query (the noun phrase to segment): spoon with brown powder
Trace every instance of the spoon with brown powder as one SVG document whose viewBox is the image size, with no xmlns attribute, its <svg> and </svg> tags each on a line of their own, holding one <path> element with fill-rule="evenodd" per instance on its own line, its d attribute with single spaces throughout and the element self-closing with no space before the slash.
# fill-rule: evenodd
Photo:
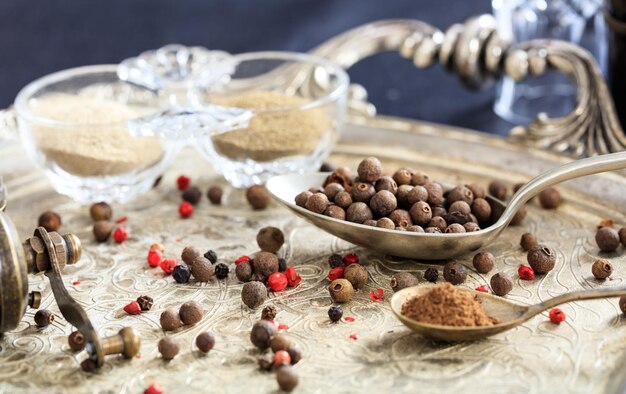
<svg viewBox="0 0 626 394">
<path fill-rule="evenodd" d="M 622 296 L 626 295 L 626 287 L 616 288 L 608 288 L 570 292 L 544 301 L 534 305 L 521 305 L 498 296 L 466 289 L 449 286 L 452 288 L 452 293 L 447 294 L 446 301 L 449 297 L 453 298 L 461 293 L 475 295 L 476 303 L 482 306 L 480 315 L 487 316 L 492 320 L 486 323 L 483 318 L 481 326 L 460 326 L 464 321 L 456 319 L 450 323 L 455 325 L 432 324 L 407 317 L 403 312 L 403 305 L 408 301 L 425 295 L 435 289 L 449 291 L 441 287 L 446 285 L 430 286 L 420 285 L 404 289 L 394 294 L 391 300 L 391 307 L 394 313 L 400 321 L 412 330 L 427 338 L 450 342 L 468 341 L 482 339 L 511 329 L 522 324 L 536 315 L 557 306 L 568 302 Z M 430 312 L 438 310 L 434 308 Z"/>
</svg>

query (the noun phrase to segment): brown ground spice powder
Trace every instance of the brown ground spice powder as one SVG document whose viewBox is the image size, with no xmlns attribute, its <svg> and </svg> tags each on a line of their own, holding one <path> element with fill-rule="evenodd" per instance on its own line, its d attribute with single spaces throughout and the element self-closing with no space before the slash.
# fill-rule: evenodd
<svg viewBox="0 0 626 394">
<path fill-rule="evenodd" d="M 436 286 L 424 294 L 420 296 L 409 299 L 402 305 L 402 314 L 411 319 L 421 322 L 430 324 L 450 326 L 490 326 L 498 323 L 497 319 L 491 317 L 486 314 L 482 305 L 475 295 L 470 292 L 458 290 L 452 285 L 448 283 L 444 283 Z"/>
</svg>

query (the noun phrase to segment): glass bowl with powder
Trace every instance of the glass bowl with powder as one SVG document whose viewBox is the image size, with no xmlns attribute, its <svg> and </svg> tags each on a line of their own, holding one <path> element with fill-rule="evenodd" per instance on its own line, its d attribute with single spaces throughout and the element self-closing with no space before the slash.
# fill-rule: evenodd
<svg viewBox="0 0 626 394">
<path fill-rule="evenodd" d="M 127 201 L 151 188 L 157 179 L 168 166 L 176 150 L 171 144 L 156 136 L 136 136 L 130 132 L 129 123 L 155 112 L 158 104 L 158 98 L 155 93 L 119 81 L 115 65 L 96 65 L 64 70 L 33 81 L 22 89 L 15 100 L 18 128 L 28 155 L 43 168 L 58 192 L 65 194 L 80 202 L 107 201 Z"/>
<path fill-rule="evenodd" d="M 206 103 L 249 110 L 253 114 L 247 126 L 214 134 L 208 138 L 199 139 L 197 145 L 200 150 L 226 179 L 236 187 L 246 187 L 252 184 L 264 182 L 274 175 L 286 173 L 316 171 L 331 151 L 343 127 L 346 111 L 347 91 L 349 79 L 345 71 L 338 66 L 318 57 L 305 54 L 284 52 L 255 52 L 234 55 L 237 64 L 235 70 L 225 82 L 212 86 L 205 98 Z"/>
</svg>

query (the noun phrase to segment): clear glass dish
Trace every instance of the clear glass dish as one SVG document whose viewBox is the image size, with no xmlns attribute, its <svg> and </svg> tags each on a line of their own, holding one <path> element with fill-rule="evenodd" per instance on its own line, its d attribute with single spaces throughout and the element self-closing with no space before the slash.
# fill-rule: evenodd
<svg viewBox="0 0 626 394">
<path fill-rule="evenodd" d="M 85 203 L 96 201 L 127 201 L 151 188 L 170 163 L 176 148 L 158 136 L 136 136 L 130 133 L 128 123 L 157 111 L 157 94 L 142 88 L 138 88 L 119 80 L 117 73 L 117 65 L 97 65 L 70 69 L 51 74 L 31 82 L 20 91 L 15 101 L 17 122 L 23 144 L 30 158 L 44 170 L 58 192 L 65 194 L 77 201 Z"/>
</svg>

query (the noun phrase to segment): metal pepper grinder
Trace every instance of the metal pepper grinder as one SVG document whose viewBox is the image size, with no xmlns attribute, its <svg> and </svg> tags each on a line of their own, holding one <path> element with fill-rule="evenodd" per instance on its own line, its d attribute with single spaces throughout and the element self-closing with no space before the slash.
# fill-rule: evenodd
<svg viewBox="0 0 626 394">
<path fill-rule="evenodd" d="M 6 202 L 0 177 L 0 334 L 16 328 L 24 315 L 27 307 L 38 308 L 41 300 L 41 293 L 34 291 L 29 293 L 27 274 L 43 272 L 49 279 L 52 291 L 63 317 L 81 332 L 85 339 L 88 357 L 81 365 L 84 370 L 92 371 L 104 365 L 104 355 L 121 354 L 126 358 L 132 358 L 139 352 L 140 339 L 133 329 L 128 327 L 124 328 L 115 336 L 104 338 L 99 337 L 84 310 L 69 294 L 62 281 L 61 272 L 66 264 L 75 264 L 81 257 L 81 243 L 78 237 L 73 234 L 60 235 L 56 232 L 48 232 L 42 227 L 37 228 L 32 237 L 21 243 L 13 223 L 4 211 Z"/>
</svg>

